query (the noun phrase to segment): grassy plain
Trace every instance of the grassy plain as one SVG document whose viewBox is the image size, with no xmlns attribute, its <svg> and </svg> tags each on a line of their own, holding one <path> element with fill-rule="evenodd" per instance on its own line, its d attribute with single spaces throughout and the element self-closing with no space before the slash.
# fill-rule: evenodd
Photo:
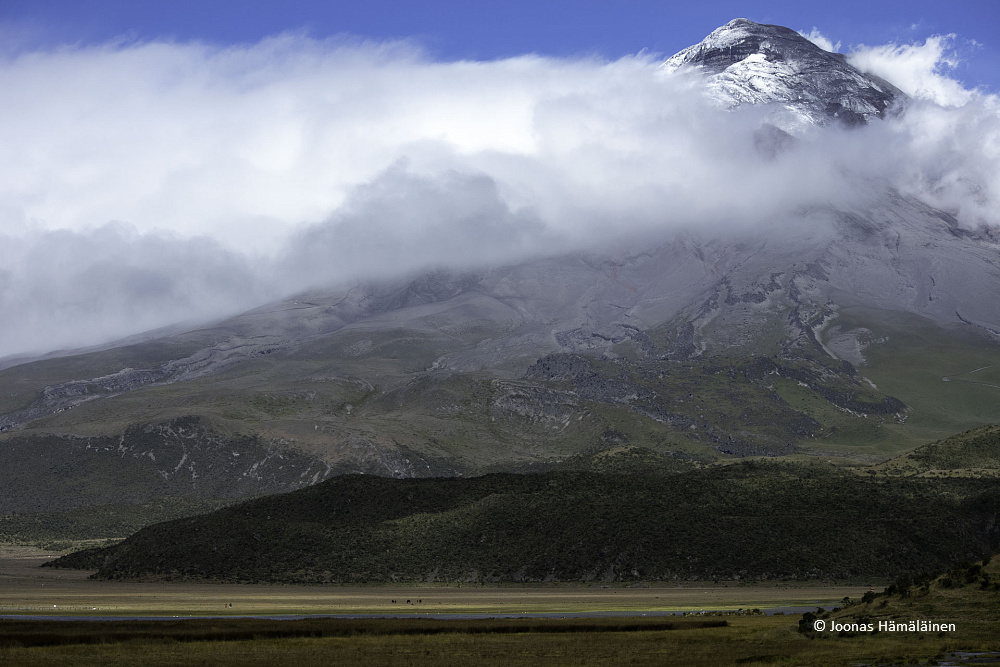
<svg viewBox="0 0 1000 667">
<path fill-rule="evenodd" d="M 727 610 L 792 606 L 830 605 L 846 596 L 859 597 L 867 588 L 856 585 L 710 585 L 696 584 L 635 586 L 541 585 L 532 586 L 428 585 L 384 586 L 199 584 L 107 581 L 91 580 L 87 571 L 37 567 L 53 556 L 22 549 L 0 558 L 0 614 L 99 615 L 170 615 L 419 614 L 511 614 L 528 613 L 629 612 Z"/>
<path fill-rule="evenodd" d="M 312 665 L 646 665 L 835 665 L 974 664 L 963 660 L 948 660 L 960 651 L 1000 649 L 994 628 L 961 628 L 955 633 L 873 633 L 813 637 L 797 632 L 797 616 L 708 616 L 676 619 L 649 618 L 452 621 L 406 619 L 277 621 L 267 622 L 251 619 L 212 619 L 157 623 L 144 622 L 34 622 L 0 621 L 0 664 L 33 665 L 294 665 L 301 667 Z"/>
<path fill-rule="evenodd" d="M 47 556 L 31 549 L 7 549 L 0 560 L 1 615 L 134 616 L 128 621 L 0 621 L 0 665 L 244 665 L 592 665 L 840 665 L 967 664 L 953 654 L 963 651 L 1000 650 L 992 616 L 979 619 L 978 607 L 953 605 L 935 612 L 923 605 L 918 610 L 924 619 L 958 622 L 955 633 L 798 633 L 799 614 L 765 616 L 727 614 L 674 617 L 641 616 L 649 611 L 727 609 L 800 605 L 832 606 L 846 596 L 858 601 L 868 586 L 802 585 L 706 586 L 692 583 L 644 588 L 613 586 L 299 586 L 132 583 L 89 580 L 86 572 L 38 568 Z M 503 614 L 625 611 L 632 615 L 613 618 L 534 618 L 450 620 L 418 618 L 427 613 Z M 279 621 L 256 618 L 225 618 L 229 615 L 372 614 L 376 619 L 308 619 Z M 202 619 L 155 622 L 141 619 L 150 615 L 194 615 Z M 908 608 L 899 607 L 891 616 L 907 616 Z"/>
<path fill-rule="evenodd" d="M 514 631 L 510 622 L 472 628 L 467 623 L 450 629 L 439 624 L 428 626 L 424 632 L 410 632 L 407 622 L 383 622 L 379 631 L 342 636 L 298 637 L 266 637 L 263 633 L 256 639 L 213 640 L 137 639 L 99 644 L 79 644 L 0 648 L 0 655 L 21 666 L 58 664 L 97 665 L 311 665 L 622 665 L 844 665 L 872 660 L 877 664 L 918 664 L 950 650 L 951 642 L 932 639 L 923 641 L 893 637 L 811 640 L 794 631 L 794 619 L 787 617 L 739 617 L 725 620 L 722 627 L 697 627 L 702 624 L 685 619 L 676 621 L 674 629 L 637 628 L 634 621 L 615 630 L 587 628 L 583 622 L 548 624 L 532 621 L 529 627 Z"/>
</svg>

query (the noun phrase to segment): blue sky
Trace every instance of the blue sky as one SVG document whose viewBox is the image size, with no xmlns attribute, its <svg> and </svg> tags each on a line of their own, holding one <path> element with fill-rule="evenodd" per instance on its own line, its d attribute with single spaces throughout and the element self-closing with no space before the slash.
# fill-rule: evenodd
<svg viewBox="0 0 1000 667">
<path fill-rule="evenodd" d="M 557 56 L 596 55 L 610 60 L 645 49 L 669 55 L 701 39 L 709 31 L 733 18 L 742 17 L 808 31 L 815 27 L 845 50 L 854 44 L 917 43 L 934 34 L 957 34 L 953 46 L 961 61 L 951 75 L 970 87 L 981 86 L 996 93 L 1000 88 L 1000 2 L 989 0 L 843 0 L 839 2 L 804 2 L 800 0 L 677 2 L 646 0 L 584 0 L 575 2 L 516 0 L 488 2 L 445 0 L 406 2 L 388 0 L 342 1 L 298 0 L 170 0 L 0 0 L 0 36 L 20 49 L 67 44 L 91 44 L 116 39 L 202 41 L 223 45 L 252 42 L 285 31 L 304 31 L 315 39 L 346 34 L 377 40 L 413 39 L 434 58 L 488 60 L 529 53 Z"/>
</svg>

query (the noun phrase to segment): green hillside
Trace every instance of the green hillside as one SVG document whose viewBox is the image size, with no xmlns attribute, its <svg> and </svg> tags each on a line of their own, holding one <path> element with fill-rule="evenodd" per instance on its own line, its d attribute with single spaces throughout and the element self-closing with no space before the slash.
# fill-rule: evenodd
<svg viewBox="0 0 1000 667">
<path fill-rule="evenodd" d="M 56 561 L 55 566 L 95 568 L 101 578 L 201 579 L 248 582 L 511 581 L 594 581 L 700 579 L 847 578 L 891 577 L 905 570 L 927 570 L 981 557 L 1000 546 L 1000 533 L 990 520 L 1000 509 L 1000 490 L 987 481 L 970 479 L 869 478 L 829 466 L 747 462 L 672 473 L 626 474 L 582 472 L 554 472 L 532 475 L 494 474 L 472 478 L 387 479 L 368 476 L 342 476 L 297 492 L 250 501 L 209 514 L 148 527 L 117 546 L 77 553 Z"/>
<path fill-rule="evenodd" d="M 952 644 L 952 650 L 971 647 L 985 649 L 987 640 L 997 648 L 996 628 L 1000 620 L 1000 558 L 987 556 L 980 561 L 959 563 L 942 571 L 905 571 L 882 591 L 870 591 L 859 600 L 850 600 L 840 609 L 822 615 L 807 614 L 800 626 L 802 631 L 818 639 L 832 636 L 855 637 L 866 633 L 829 631 L 833 621 L 849 626 L 860 624 L 884 629 L 890 624 L 900 624 L 906 629 L 910 621 L 944 624 L 954 624 L 955 630 L 942 632 L 916 630 L 902 635 L 918 641 L 927 637 L 947 638 L 951 635 L 980 638 L 978 644 L 971 644 L 967 641 Z M 817 617 L 827 620 L 827 632 L 818 634 L 812 624 Z M 973 655 L 965 658 L 975 664 Z M 982 663 L 996 661 L 987 657 Z"/>
</svg>

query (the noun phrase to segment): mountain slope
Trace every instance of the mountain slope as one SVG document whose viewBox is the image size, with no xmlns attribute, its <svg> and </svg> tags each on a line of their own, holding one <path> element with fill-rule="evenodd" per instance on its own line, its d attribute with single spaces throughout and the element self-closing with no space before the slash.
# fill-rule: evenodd
<svg viewBox="0 0 1000 667">
<path fill-rule="evenodd" d="M 160 493 L 231 499 L 296 488 L 340 474 L 361 472 L 405 477 L 548 469 L 565 460 L 623 446 L 639 446 L 681 460 L 713 461 L 746 456 L 819 456 L 867 463 L 891 458 L 927 442 L 1000 419 L 1000 299 L 1000 247 L 994 230 L 963 228 L 956 219 L 874 179 L 855 179 L 851 204 L 823 202 L 787 212 L 764 227 L 690 230 L 634 240 L 617 247 L 459 273 L 440 269 L 400 280 L 314 290 L 214 324 L 88 353 L 39 360 L 0 369 L 0 481 L 0 512 L 47 511 L 104 503 L 146 502 Z M 906 114 L 903 93 L 784 28 L 739 19 L 667 61 L 666 68 L 688 70 L 727 106 L 754 104 L 772 108 L 760 130 L 779 143 L 783 127 L 890 122 L 894 108 Z M 781 161 L 781 149 L 761 154 L 760 160 Z"/>
</svg>

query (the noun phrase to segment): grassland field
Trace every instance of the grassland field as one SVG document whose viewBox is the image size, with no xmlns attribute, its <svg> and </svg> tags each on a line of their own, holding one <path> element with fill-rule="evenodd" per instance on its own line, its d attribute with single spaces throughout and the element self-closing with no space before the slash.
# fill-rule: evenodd
<svg viewBox="0 0 1000 667">
<path fill-rule="evenodd" d="M 567 584 L 551 585 L 441 585 L 437 584 L 348 586 L 332 585 L 258 585 L 103 581 L 89 579 L 88 571 L 42 568 L 38 566 L 54 554 L 29 549 L 9 550 L 0 557 L 0 615 L 162 616 L 179 615 L 301 615 L 322 614 L 359 615 L 575 613 L 626 612 L 636 613 L 671 611 L 690 612 L 800 606 L 831 606 L 846 597 L 859 597 L 869 588 L 863 585 L 803 584 L 715 585 L 693 582 L 680 584 L 600 585 Z"/>
<path fill-rule="evenodd" d="M 0 665 L 102 665 L 134 665 L 490 665 L 969 665 L 1000 658 L 995 610 L 967 605 L 950 608 L 947 620 L 957 621 L 957 632 L 799 633 L 800 614 L 741 614 L 735 610 L 814 605 L 829 609 L 847 596 L 856 601 L 873 587 L 861 584 L 839 585 L 827 582 L 706 585 L 699 582 L 629 586 L 621 585 L 447 586 L 435 585 L 307 586 L 121 582 L 88 579 L 89 572 L 38 567 L 54 555 L 26 547 L 0 548 L 0 616 L 29 615 L 31 620 L 0 619 Z M 422 619 L 429 614 L 486 614 L 494 616 L 552 612 L 555 618 Z M 661 610 L 689 611 L 689 615 L 663 617 L 649 614 Z M 200 618 L 152 622 L 148 617 L 176 615 Z M 304 615 L 300 620 L 269 620 L 266 615 Z M 319 618 L 328 614 L 369 615 L 375 618 Z M 558 618 L 558 614 L 598 612 L 585 618 Z M 76 620 L 40 620 L 44 616 L 80 617 Z M 87 620 L 95 615 L 129 620 Z"/>
</svg>

